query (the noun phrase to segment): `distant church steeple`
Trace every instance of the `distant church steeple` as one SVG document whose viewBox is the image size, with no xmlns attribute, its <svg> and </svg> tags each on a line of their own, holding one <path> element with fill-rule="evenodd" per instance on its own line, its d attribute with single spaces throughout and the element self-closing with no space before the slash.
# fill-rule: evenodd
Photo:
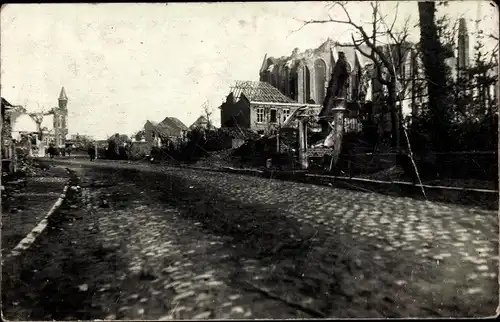
<svg viewBox="0 0 500 322">
<path fill-rule="evenodd" d="M 54 139 L 56 146 L 64 146 L 66 141 L 66 137 L 68 133 L 68 127 L 67 120 L 68 112 L 67 108 L 68 98 L 65 91 L 64 87 L 62 87 L 58 100 L 58 108 L 54 109 L 53 128 L 54 126 Z"/>
<path fill-rule="evenodd" d="M 68 101 L 68 99 L 65 90 L 64 86 L 63 86 L 60 93 L 58 101 L 59 101 L 59 108 L 62 109 L 66 109 Z"/>
</svg>

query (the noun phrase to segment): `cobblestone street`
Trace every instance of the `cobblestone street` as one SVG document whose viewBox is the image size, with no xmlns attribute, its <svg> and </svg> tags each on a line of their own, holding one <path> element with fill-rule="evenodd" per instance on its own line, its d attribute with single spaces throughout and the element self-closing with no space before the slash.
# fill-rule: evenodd
<svg viewBox="0 0 500 322">
<path fill-rule="evenodd" d="M 481 1 L 397 1 L 271 2 L 225 3 L 65 5 L 4 6 L 2 12 L 0 153 L 1 235 L 1 315 L 8 321 L 127 321 L 433 318 L 488 318 L 500 315 L 499 110 L 498 14 L 493 3 Z"/>
<path fill-rule="evenodd" d="M 51 227 L 18 262 L 7 264 L 7 292 L 12 298 L 23 297 L 21 284 L 36 281 L 31 300 L 15 300 L 4 298 L 4 313 L 8 319 L 30 318 L 41 319 L 167 319 L 238 318 L 490 316 L 494 314 L 498 304 L 498 219 L 497 212 L 389 196 L 231 174 L 172 168 L 146 164 L 71 161 L 66 164 L 75 174 L 74 184 L 80 187 L 51 222 Z M 52 290 L 59 294 L 43 305 L 35 299 Z M 71 301 L 76 307 L 65 308 L 61 301 Z M 57 275 L 67 277 L 65 282 L 55 281 Z"/>
</svg>

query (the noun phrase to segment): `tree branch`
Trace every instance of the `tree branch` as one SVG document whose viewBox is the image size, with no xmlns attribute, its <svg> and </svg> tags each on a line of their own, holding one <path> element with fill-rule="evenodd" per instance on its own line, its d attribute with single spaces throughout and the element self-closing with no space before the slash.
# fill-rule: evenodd
<svg viewBox="0 0 500 322">
<path fill-rule="evenodd" d="M 385 67 L 390 71 L 391 64 L 387 58 L 379 48 L 375 44 L 370 38 L 362 26 L 359 25 L 352 21 L 351 17 L 348 12 L 344 3 L 336 2 L 331 6 L 340 6 L 345 14 L 346 16 L 346 20 L 332 19 L 330 16 L 329 19 L 303 21 L 304 25 L 298 30 L 300 30 L 305 26 L 311 24 L 315 24 L 334 23 L 351 25 L 353 27 L 359 32 L 366 45 L 371 49 L 372 53 L 368 58 L 376 57 L 373 55 L 376 54 L 378 59 L 373 59 L 374 63 L 378 63 L 379 59 Z M 354 45 L 358 51 L 359 50 L 359 46 Z"/>
</svg>

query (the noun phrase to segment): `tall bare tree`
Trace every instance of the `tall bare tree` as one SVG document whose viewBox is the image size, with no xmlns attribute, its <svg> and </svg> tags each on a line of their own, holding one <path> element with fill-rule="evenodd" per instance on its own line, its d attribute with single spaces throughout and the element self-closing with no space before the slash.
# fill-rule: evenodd
<svg viewBox="0 0 500 322">
<path fill-rule="evenodd" d="M 207 130 L 213 129 L 212 128 L 213 126 L 211 117 L 213 113 L 211 109 L 208 101 L 206 101 L 203 105 L 202 107 L 204 115 L 202 115 L 206 118 L 207 122 Z"/>
<path fill-rule="evenodd" d="M 29 113 L 28 114 L 33 120 L 36 124 L 37 127 L 38 139 L 41 140 L 43 135 L 41 125 L 45 116 L 54 114 L 53 109 L 47 110 L 44 107 L 40 108 L 40 106 L 37 102 L 38 107 L 38 111 Z"/>
<path fill-rule="evenodd" d="M 445 148 L 449 131 L 450 116 L 449 95 L 447 80 L 449 73 L 445 60 L 449 54 L 439 38 L 438 27 L 436 20 L 436 3 L 431 1 L 418 3 L 420 31 L 420 49 L 422 53 L 422 60 L 427 81 L 429 109 L 429 116 L 431 131 L 431 136 L 434 148 L 441 150 Z"/>
<path fill-rule="evenodd" d="M 372 61 L 377 80 L 381 85 L 387 89 L 387 95 L 383 100 L 391 115 L 393 140 L 394 145 L 399 149 L 401 145 L 400 141 L 401 107 L 398 103 L 405 95 L 405 90 L 410 86 L 410 81 L 405 81 L 404 77 L 401 73 L 401 67 L 405 60 L 406 53 L 411 46 L 408 41 L 409 31 L 410 27 L 409 18 L 406 19 L 403 26 L 397 31 L 395 27 L 397 16 L 398 5 L 396 5 L 396 12 L 391 23 L 386 22 L 387 17 L 382 14 L 378 2 L 369 2 L 372 10 L 371 30 L 366 30 L 362 23 L 353 21 L 347 7 L 347 2 L 343 2 L 335 1 L 328 7 L 331 9 L 340 8 L 344 15 L 344 19 L 335 19 L 329 15 L 328 19 L 318 20 L 313 19 L 304 21 L 301 30 L 305 25 L 332 23 L 350 25 L 354 30 L 356 35 L 351 35 L 352 44 L 355 49 L 365 57 Z"/>
</svg>

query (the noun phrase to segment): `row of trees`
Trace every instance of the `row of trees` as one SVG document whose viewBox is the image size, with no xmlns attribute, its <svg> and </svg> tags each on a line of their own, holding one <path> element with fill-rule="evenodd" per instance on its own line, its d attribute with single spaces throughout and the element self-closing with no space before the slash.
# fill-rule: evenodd
<svg viewBox="0 0 500 322">
<path fill-rule="evenodd" d="M 129 159 L 129 152 L 131 141 L 127 135 L 123 134 L 116 133 L 109 137 L 107 141 L 107 148 L 104 152 L 106 158 L 114 160 L 125 160 Z"/>
</svg>

